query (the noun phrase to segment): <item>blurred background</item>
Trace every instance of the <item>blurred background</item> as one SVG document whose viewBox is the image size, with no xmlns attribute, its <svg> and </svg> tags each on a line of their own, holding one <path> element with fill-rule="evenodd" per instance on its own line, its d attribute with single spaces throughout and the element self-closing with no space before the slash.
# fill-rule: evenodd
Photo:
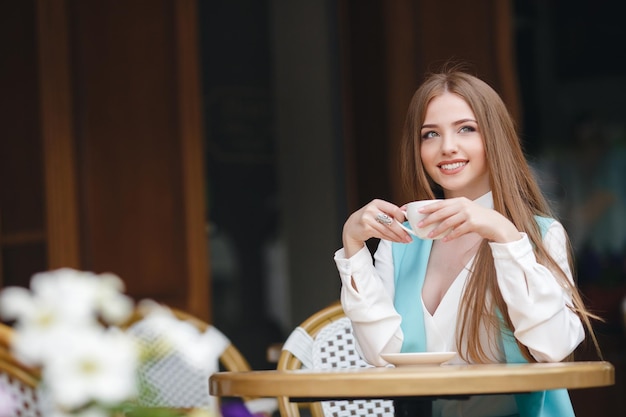
<svg viewBox="0 0 626 417">
<path fill-rule="evenodd" d="M 620 2 L 579 0 L 451 0 L 444 2 L 433 0 L 25 0 L 0 2 L 0 286 L 27 285 L 32 273 L 65 266 L 120 275 L 135 298 L 151 298 L 190 312 L 215 324 L 238 346 L 256 369 L 275 366 L 266 358 L 267 346 L 282 342 L 296 324 L 339 297 L 340 284 L 332 256 L 341 245 L 341 228 L 348 215 L 375 197 L 401 204 L 407 201 L 400 184 L 396 154 L 408 101 L 426 74 L 450 59 L 460 60 L 501 94 L 516 120 L 529 159 L 559 218 L 569 231 L 576 254 L 578 281 L 591 308 L 606 319 L 596 326 L 605 357 L 617 367 L 615 387 L 571 392 L 579 415 L 624 415 L 625 406 L 626 331 L 619 307 L 626 294 L 626 115 L 625 26 L 621 20 Z M 578 358 L 596 359 L 592 349 L 581 348 Z"/>
</svg>

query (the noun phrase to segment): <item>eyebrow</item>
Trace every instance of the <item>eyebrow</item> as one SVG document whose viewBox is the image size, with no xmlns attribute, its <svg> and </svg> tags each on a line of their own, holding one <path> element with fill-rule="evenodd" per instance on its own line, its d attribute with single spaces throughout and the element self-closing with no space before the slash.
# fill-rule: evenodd
<svg viewBox="0 0 626 417">
<path fill-rule="evenodd" d="M 460 125 L 468 122 L 472 122 L 477 124 L 477 121 L 473 119 L 469 118 L 465 119 L 461 119 L 452 123 L 454 125 Z M 428 128 L 434 128 L 438 126 L 439 125 L 433 124 L 426 124 L 422 125 L 421 129 Z"/>
</svg>

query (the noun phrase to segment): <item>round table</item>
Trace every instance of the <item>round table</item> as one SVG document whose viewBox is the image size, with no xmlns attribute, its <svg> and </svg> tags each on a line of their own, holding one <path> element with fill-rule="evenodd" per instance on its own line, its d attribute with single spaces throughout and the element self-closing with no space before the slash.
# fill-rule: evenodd
<svg viewBox="0 0 626 417">
<path fill-rule="evenodd" d="M 312 370 L 303 369 L 286 371 L 270 370 L 242 372 L 217 372 L 210 377 L 209 390 L 212 395 L 223 397 L 289 397 L 291 401 L 312 401 L 344 399 L 386 398 L 394 399 L 405 398 L 423 399 L 429 407 L 431 399 L 442 397 L 538 391 L 562 388 L 577 389 L 614 385 L 614 367 L 609 362 L 601 361 L 585 362 L 453 365 L 434 365 Z"/>
</svg>

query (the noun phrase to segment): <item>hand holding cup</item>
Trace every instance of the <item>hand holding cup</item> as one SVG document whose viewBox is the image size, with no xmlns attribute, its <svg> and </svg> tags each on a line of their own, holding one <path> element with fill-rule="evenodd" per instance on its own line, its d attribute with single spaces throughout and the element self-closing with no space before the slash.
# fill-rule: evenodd
<svg viewBox="0 0 626 417">
<path fill-rule="evenodd" d="M 423 207 L 441 200 L 426 200 L 414 201 L 406 204 L 405 216 L 410 224 L 410 229 L 399 222 L 400 226 L 409 233 L 422 239 L 441 239 L 452 231 L 449 229 L 434 237 L 428 237 L 428 234 L 440 224 L 439 222 L 423 227 L 419 227 L 418 224 L 429 215 L 418 211 Z"/>
</svg>

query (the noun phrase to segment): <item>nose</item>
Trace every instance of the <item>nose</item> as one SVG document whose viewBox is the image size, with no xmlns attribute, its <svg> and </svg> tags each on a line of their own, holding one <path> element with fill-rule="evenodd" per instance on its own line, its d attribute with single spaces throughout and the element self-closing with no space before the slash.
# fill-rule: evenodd
<svg viewBox="0 0 626 417">
<path fill-rule="evenodd" d="M 446 155 L 449 154 L 455 154 L 458 150 L 457 143 L 454 137 L 454 135 L 450 134 L 445 134 L 442 136 L 441 145 L 441 150 L 442 154 Z"/>
</svg>

